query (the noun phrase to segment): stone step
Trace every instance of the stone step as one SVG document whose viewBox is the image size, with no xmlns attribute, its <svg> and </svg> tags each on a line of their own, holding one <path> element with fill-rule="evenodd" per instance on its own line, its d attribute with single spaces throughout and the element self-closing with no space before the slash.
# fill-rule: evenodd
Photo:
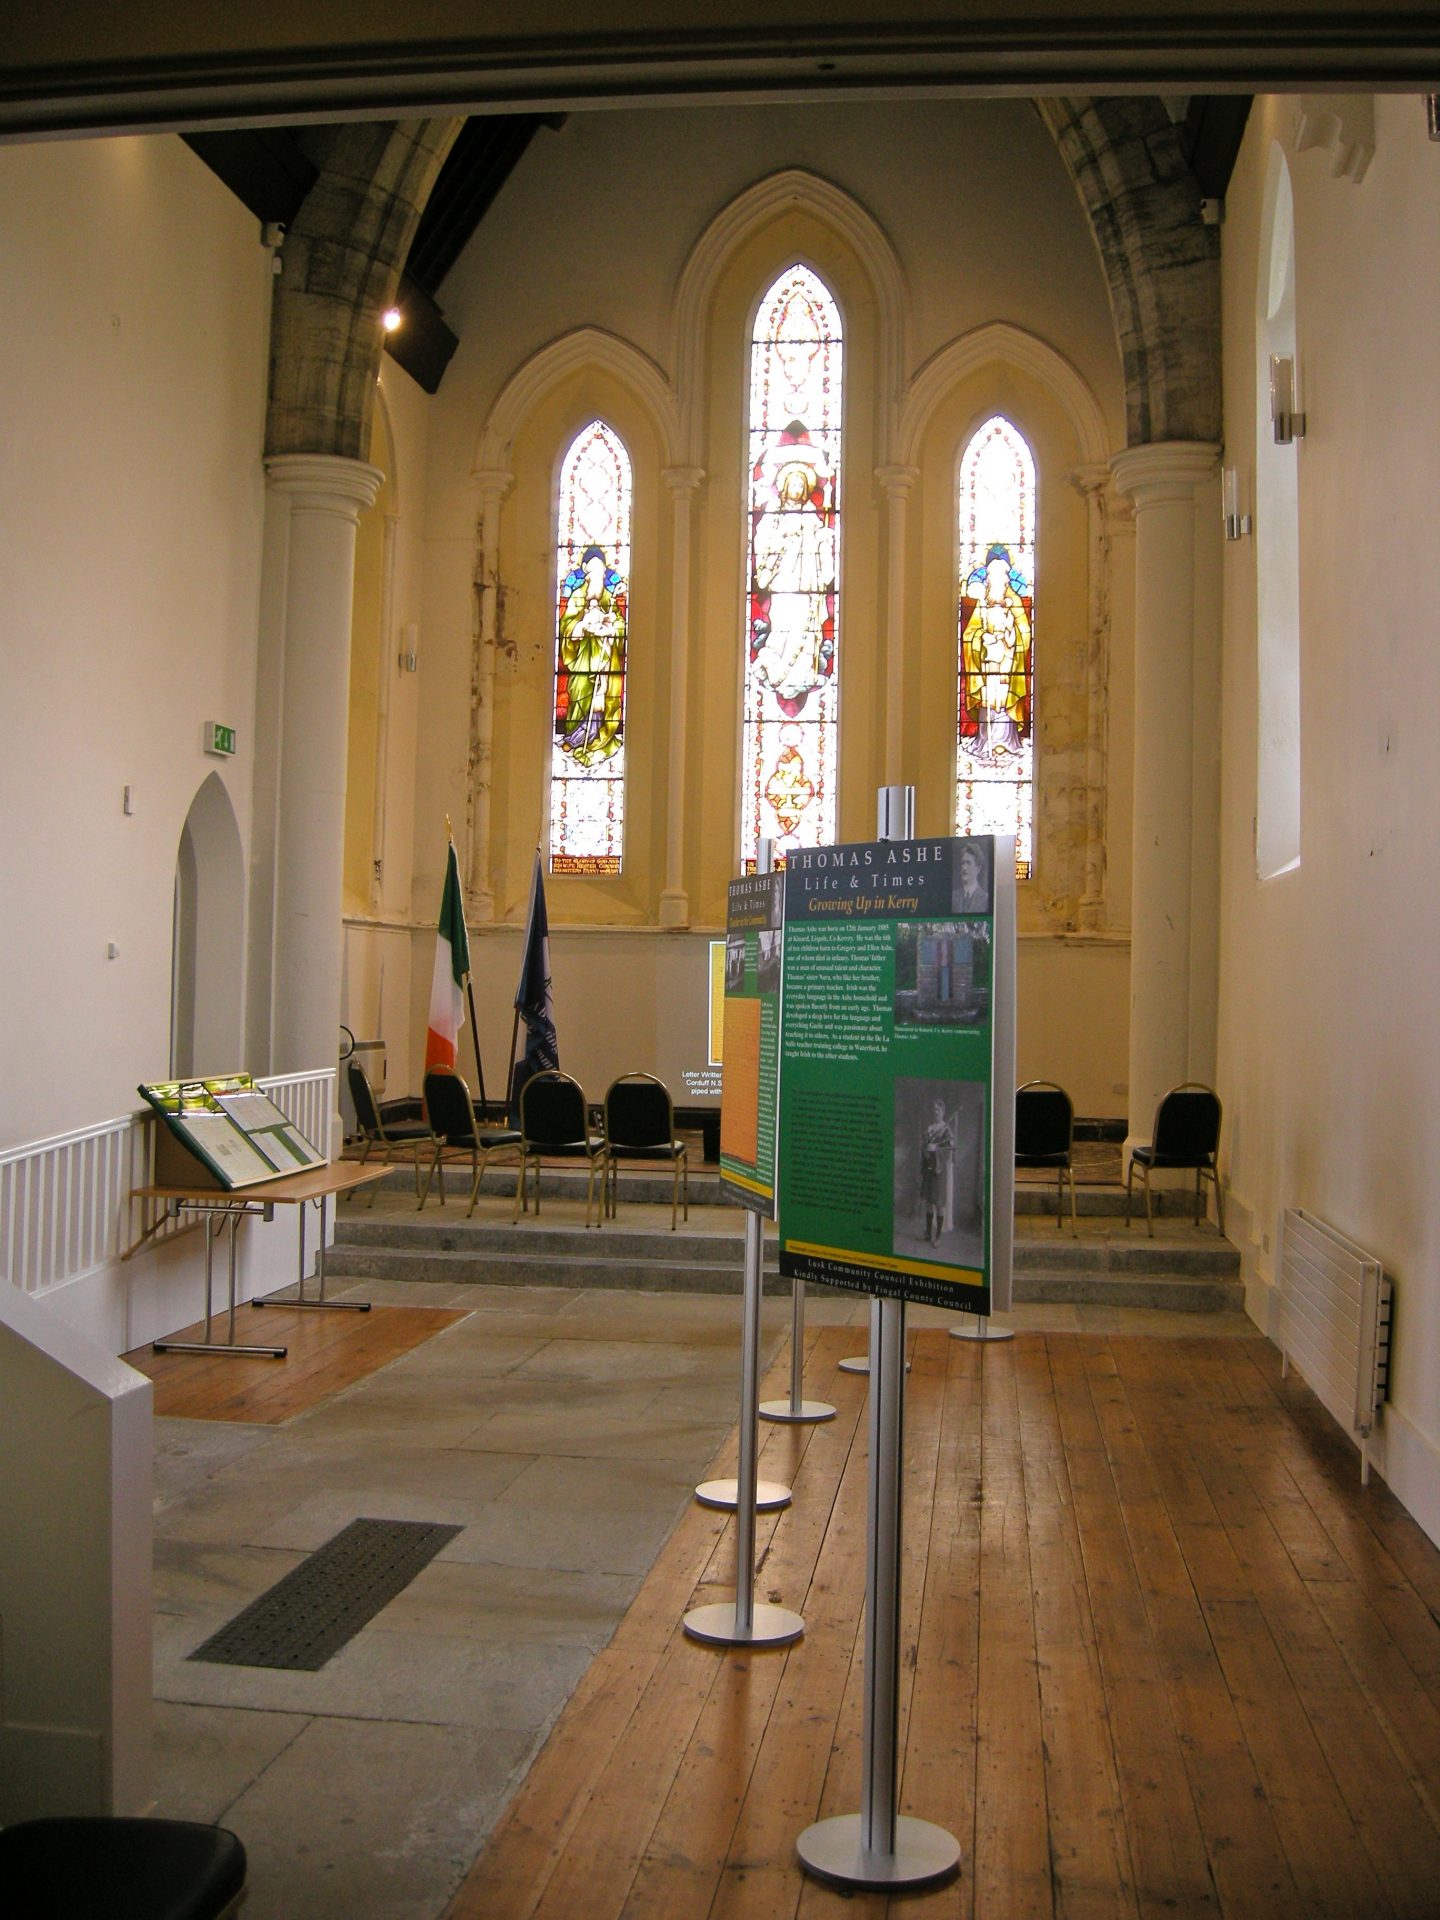
<svg viewBox="0 0 1440 1920">
<path fill-rule="evenodd" d="M 460 1208 L 429 1208 L 420 1216 L 402 1201 L 342 1208 L 328 1268 L 335 1278 L 441 1281 L 445 1283 L 739 1292 L 743 1261 L 741 1217 L 730 1207 L 693 1208 L 691 1223 L 669 1231 L 669 1204 L 634 1206 L 643 1219 L 628 1225 L 624 1219 L 586 1230 L 572 1194 L 556 1200 L 570 1218 L 524 1217 L 515 1225 L 488 1206 L 468 1221 Z M 1202 1312 L 1241 1305 L 1238 1252 L 1212 1229 L 1165 1222 L 1151 1239 L 1139 1225 L 1127 1231 L 1094 1218 L 1074 1237 L 1045 1224 L 1020 1221 L 1015 1239 L 1014 1288 L 1016 1300 L 1167 1306 Z M 773 1228 L 766 1224 L 765 1291 L 783 1292 Z"/>
<path fill-rule="evenodd" d="M 470 1252 L 347 1247 L 336 1251 L 329 1264 L 328 1283 L 331 1289 L 368 1280 L 425 1281 L 457 1286 L 478 1284 L 577 1289 L 588 1287 L 657 1292 L 673 1291 L 740 1295 L 743 1280 L 739 1261 L 667 1263 L 592 1255 L 560 1261 L 528 1252 L 504 1258 Z M 1016 1303 L 1089 1304 L 1208 1313 L 1243 1310 L 1245 1290 L 1237 1277 L 1095 1267 L 1087 1270 L 1016 1269 L 1012 1292 Z M 768 1262 L 761 1281 L 765 1295 L 788 1295 L 789 1283 Z M 818 1286 L 811 1290 L 823 1294 L 833 1290 Z"/>
<path fill-rule="evenodd" d="M 418 1255 L 461 1252 L 471 1259 L 592 1260 L 648 1262 L 675 1268 L 696 1264 L 735 1263 L 741 1258 L 742 1218 L 728 1209 L 692 1209 L 692 1222 L 669 1230 L 667 1207 L 648 1207 L 645 1225 L 627 1225 L 623 1216 L 598 1228 L 585 1228 L 579 1219 L 524 1216 L 516 1223 L 478 1213 L 467 1220 L 460 1209 L 450 1209 L 446 1219 L 437 1207 L 422 1214 L 378 1206 L 373 1213 L 363 1208 L 342 1209 L 336 1224 L 336 1251 L 401 1251 Z M 1111 1230 L 1109 1222 L 1089 1221 L 1077 1236 L 1026 1220 L 1017 1223 L 1014 1245 L 1015 1271 L 1153 1271 L 1226 1276 L 1239 1270 L 1236 1249 L 1212 1228 L 1166 1223 L 1153 1239 L 1139 1225 Z M 774 1228 L 766 1222 L 766 1264 L 777 1259 Z"/>
<path fill-rule="evenodd" d="M 1157 1308 L 1196 1313 L 1239 1312 L 1244 1310 L 1244 1287 L 1237 1276 L 1195 1275 L 1146 1271 L 1102 1270 L 1079 1272 L 1044 1269 L 1019 1271 L 1014 1274 L 1013 1295 L 1016 1304 L 1102 1305 L 1116 1307 Z"/>
<path fill-rule="evenodd" d="M 619 1178 L 619 1204 L 623 1210 L 627 1205 L 670 1205 L 673 1184 L 669 1173 L 625 1169 Z M 1123 1218 L 1126 1207 L 1123 1185 L 1076 1183 L 1076 1216 Z M 740 1204 L 712 1166 L 690 1169 L 688 1186 L 691 1207 L 724 1206 L 740 1211 Z M 1056 1198 L 1054 1180 L 1038 1181 L 1023 1177 L 1015 1183 L 1016 1218 L 1036 1216 L 1055 1220 Z M 1157 1186 L 1152 1193 L 1152 1208 L 1156 1219 L 1190 1219 L 1193 1213 L 1193 1188 L 1187 1187 L 1164 1189 Z M 586 1174 L 562 1168 L 547 1168 L 542 1172 L 541 1199 L 585 1196 Z M 414 1175 L 408 1167 L 394 1166 L 372 1190 L 383 1199 L 414 1201 Z M 482 1181 L 481 1196 L 513 1199 L 517 1176 L 512 1164 L 488 1167 Z M 462 1216 L 468 1203 L 470 1175 L 458 1161 L 447 1168 L 445 1212 L 456 1207 Z M 433 1187 L 424 1211 L 426 1217 L 441 1208 L 437 1190 Z M 1136 1188 L 1133 1217 L 1144 1223 L 1143 1194 Z M 1062 1215 L 1068 1223 L 1069 1203 L 1067 1194 Z M 353 1203 L 364 1210 L 368 1198 Z"/>
</svg>

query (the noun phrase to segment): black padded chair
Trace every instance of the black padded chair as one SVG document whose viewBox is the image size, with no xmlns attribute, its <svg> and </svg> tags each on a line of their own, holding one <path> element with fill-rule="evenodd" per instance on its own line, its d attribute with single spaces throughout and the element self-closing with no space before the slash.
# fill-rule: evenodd
<svg viewBox="0 0 1440 1920">
<path fill-rule="evenodd" d="M 518 1218 L 525 1192 L 527 1169 L 534 1164 L 536 1215 L 540 1210 L 540 1170 L 544 1159 L 584 1159 L 589 1165 L 585 1223 L 588 1229 L 599 1174 L 597 1229 L 604 1221 L 608 1159 L 605 1137 L 591 1133 L 585 1097 L 578 1082 L 556 1069 L 533 1074 L 525 1083 L 520 1094 L 521 1165 L 512 1218 Z"/>
<path fill-rule="evenodd" d="M 1064 1184 L 1069 1186 L 1072 1237 L 1078 1233 L 1072 1160 L 1073 1148 L 1073 1104 L 1068 1093 L 1056 1083 L 1034 1079 L 1019 1088 L 1016 1095 L 1014 1151 L 1016 1168 L 1054 1170 L 1057 1178 L 1056 1217 L 1058 1231 L 1062 1226 Z"/>
<path fill-rule="evenodd" d="M 446 1155 L 468 1154 L 473 1178 L 466 1218 L 473 1215 L 486 1165 L 492 1157 L 518 1155 L 522 1137 L 516 1129 L 484 1129 L 478 1125 L 470 1092 L 464 1079 L 451 1069 L 432 1068 L 424 1077 L 424 1097 L 433 1155 L 418 1206 L 422 1209 L 438 1172 L 441 1205 L 445 1203 L 444 1163 Z"/>
<path fill-rule="evenodd" d="M 386 1164 L 392 1163 L 397 1155 L 408 1152 L 413 1156 L 417 1199 L 420 1194 L 421 1153 L 432 1144 L 431 1130 L 410 1101 L 380 1103 L 376 1098 L 364 1068 L 352 1058 L 347 1064 L 348 1084 L 361 1137 L 364 1143 L 360 1164 L 364 1165 L 374 1148 Z M 376 1186 L 379 1182 L 371 1185 L 370 1202 L 373 1207 Z"/>
<path fill-rule="evenodd" d="M 1157 1107 L 1150 1144 L 1132 1148 L 1126 1176 L 1126 1227 L 1130 1222 L 1133 1181 L 1136 1168 L 1140 1168 L 1145 1192 L 1147 1231 L 1154 1237 L 1149 1173 L 1156 1169 L 1195 1169 L 1195 1226 L 1199 1225 L 1203 1206 L 1202 1181 L 1208 1177 L 1215 1189 L 1218 1230 L 1224 1235 L 1223 1196 L 1218 1177 L 1218 1146 L 1222 1114 L 1221 1103 L 1213 1090 L 1201 1083 L 1184 1083 L 1165 1094 Z"/>
<path fill-rule="evenodd" d="M 648 1073 L 634 1072 L 618 1077 L 607 1090 L 602 1113 L 608 1163 L 609 1213 L 615 1217 L 619 1160 L 660 1162 L 672 1165 L 674 1180 L 672 1196 L 672 1232 L 676 1227 L 683 1180 L 685 1218 L 688 1223 L 688 1161 L 686 1144 L 675 1136 L 673 1102 L 664 1082 Z"/>
<path fill-rule="evenodd" d="M 71 1816 L 31 1819 L 0 1830 L 0 1910 L 8 1920 L 223 1920 L 237 1913 L 244 1896 L 247 1866 L 244 1847 L 235 1834 L 217 1826 L 163 1819 Z"/>
</svg>

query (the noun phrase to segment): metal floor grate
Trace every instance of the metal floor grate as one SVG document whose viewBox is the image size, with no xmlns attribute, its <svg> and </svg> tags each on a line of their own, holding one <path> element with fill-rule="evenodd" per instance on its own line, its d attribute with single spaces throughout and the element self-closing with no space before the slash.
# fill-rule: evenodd
<svg viewBox="0 0 1440 1920">
<path fill-rule="evenodd" d="M 195 1661 L 308 1671 L 317 1671 L 414 1578 L 461 1529 L 456 1525 L 358 1518 L 302 1562 L 187 1657 Z"/>
</svg>

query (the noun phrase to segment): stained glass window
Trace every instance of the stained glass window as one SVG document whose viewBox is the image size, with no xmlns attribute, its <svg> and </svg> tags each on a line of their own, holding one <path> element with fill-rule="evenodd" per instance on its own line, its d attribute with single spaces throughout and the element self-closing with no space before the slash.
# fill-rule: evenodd
<svg viewBox="0 0 1440 1920">
<path fill-rule="evenodd" d="M 1033 619 L 1035 564 L 1035 469 L 1028 445 L 1009 421 L 997 415 L 980 426 L 961 455 L 958 488 L 958 632 L 957 781 L 955 833 L 962 836 L 997 833 L 1015 835 L 1017 877 L 1030 877 L 1033 861 Z"/>
<path fill-rule="evenodd" d="M 778 857 L 797 847 L 829 844 L 835 839 L 838 723 L 838 573 L 842 403 L 842 330 L 837 304 L 816 274 L 798 262 L 781 273 L 760 301 L 751 346 L 748 427 L 748 531 L 740 857 L 745 870 L 753 870 L 761 837 L 772 838 Z"/>
<path fill-rule="evenodd" d="M 562 463 L 558 503 L 556 632 L 551 763 L 550 870 L 554 873 L 616 874 L 621 870 L 624 810 L 624 703 L 631 546 L 632 480 L 630 459 L 620 438 L 598 418 L 577 434 Z"/>
</svg>

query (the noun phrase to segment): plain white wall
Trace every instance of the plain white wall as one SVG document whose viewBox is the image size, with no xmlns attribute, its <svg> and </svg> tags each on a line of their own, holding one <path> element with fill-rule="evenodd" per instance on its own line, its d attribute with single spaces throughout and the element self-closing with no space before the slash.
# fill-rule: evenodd
<svg viewBox="0 0 1440 1920">
<path fill-rule="evenodd" d="M 1301 855 L 1298 869 L 1261 883 L 1255 873 L 1257 683 L 1255 541 L 1228 543 L 1225 554 L 1224 758 L 1220 1085 L 1225 1098 L 1230 1230 L 1244 1250 L 1256 1317 L 1268 1317 L 1279 1211 L 1288 1205 L 1310 1209 L 1382 1259 L 1397 1292 L 1391 1396 L 1376 1462 L 1403 1502 L 1440 1538 L 1440 1186 L 1434 1177 L 1440 1129 L 1440 1026 L 1433 993 L 1440 901 L 1432 876 L 1440 833 L 1440 652 L 1434 640 L 1440 557 L 1432 523 L 1440 484 L 1440 363 L 1434 317 L 1440 302 L 1440 175 L 1420 99 L 1377 99 L 1375 156 L 1359 185 L 1333 174 L 1325 150 L 1290 155 L 1295 207 L 1297 349 L 1309 428 L 1289 452 L 1298 465 L 1301 665 Z M 1226 461 L 1255 472 L 1255 288 L 1269 144 L 1291 139 L 1293 101 L 1257 100 L 1227 200 L 1224 255 Z"/>
<path fill-rule="evenodd" d="M 0 1285 L 0 1536 L 6 1543 L 0 1576 L 0 1823 L 51 1814 L 142 1814 L 151 1806 L 151 1593 L 152 1383 L 12 1286 Z"/>
<path fill-rule="evenodd" d="M 190 804 L 210 771 L 218 770 L 248 843 L 271 267 L 255 221 L 176 136 L 14 146 L 0 149 L 0 259 L 8 264 L 0 381 L 0 539 L 6 558 L 0 629 L 0 815 L 5 821 L 5 868 L 0 887 L 0 1146 L 31 1140 L 135 1109 L 137 1082 L 166 1075 L 169 1052 L 173 884 L 180 837 Z M 220 762 L 201 751 L 206 720 L 235 725 L 240 751 Z M 121 808 L 125 785 L 133 787 L 133 815 Z"/>
</svg>

